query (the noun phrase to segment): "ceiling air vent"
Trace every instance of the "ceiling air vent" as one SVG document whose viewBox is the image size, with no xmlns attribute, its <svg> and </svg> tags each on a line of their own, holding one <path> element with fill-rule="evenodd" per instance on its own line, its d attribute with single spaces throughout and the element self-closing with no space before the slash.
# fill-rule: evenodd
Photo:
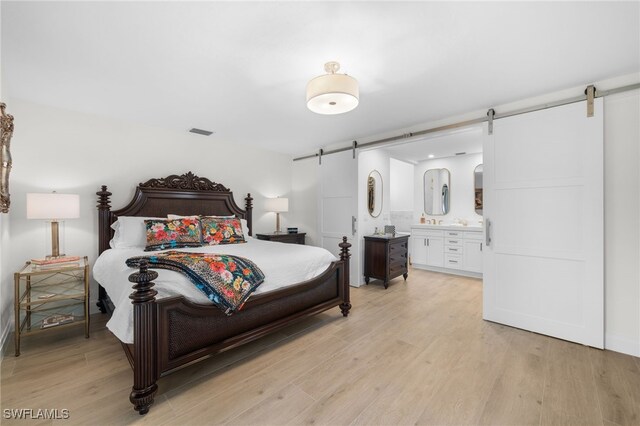
<svg viewBox="0 0 640 426">
<path fill-rule="evenodd" d="M 215 132 L 211 131 L 195 128 L 191 128 L 189 131 L 189 132 L 201 135 L 208 136 L 209 136 Z"/>
<path fill-rule="evenodd" d="M 454 154 L 457 156 L 462 155 L 464 155 L 466 154 L 466 152 L 459 152 Z"/>
</svg>

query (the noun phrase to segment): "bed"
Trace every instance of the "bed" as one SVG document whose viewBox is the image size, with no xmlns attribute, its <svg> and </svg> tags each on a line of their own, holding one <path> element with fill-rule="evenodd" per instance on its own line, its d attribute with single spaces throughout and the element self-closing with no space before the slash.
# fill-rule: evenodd
<svg viewBox="0 0 640 426">
<path fill-rule="evenodd" d="M 302 319 L 339 306 L 343 316 L 347 316 L 351 307 L 349 295 L 349 244 L 344 236 L 339 246 L 340 258 L 330 262 L 325 270 L 308 280 L 252 295 L 241 310 L 229 317 L 214 305 L 197 303 L 182 295 L 158 298 L 154 282 L 159 275 L 144 264 L 127 278 L 133 285 L 133 291 L 129 297 L 133 305 L 132 316 L 132 343 L 122 343 L 133 370 L 133 386 L 129 399 L 140 414 L 146 414 L 153 403 L 158 379 L 182 367 L 228 349 L 247 343 Z M 169 214 L 186 215 L 232 215 L 246 220 L 249 234 L 252 235 L 252 198 L 249 193 L 245 199 L 245 208 L 241 209 L 234 201 L 233 193 L 223 185 L 195 175 L 191 172 L 181 175 L 172 175 L 165 178 L 151 179 L 138 185 L 132 200 L 123 209 L 111 210 L 110 193 L 104 185 L 98 193 L 99 255 L 108 250 L 113 233 L 112 224 L 121 216 L 165 217 Z M 98 306 L 103 313 L 112 313 L 115 307 L 104 287 L 100 286 Z M 260 244 L 279 244 L 283 243 L 260 242 Z"/>
</svg>

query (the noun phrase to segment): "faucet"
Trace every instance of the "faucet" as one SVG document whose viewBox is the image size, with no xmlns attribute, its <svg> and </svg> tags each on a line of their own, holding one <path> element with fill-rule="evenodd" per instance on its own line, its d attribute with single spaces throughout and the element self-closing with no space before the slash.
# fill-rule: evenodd
<svg viewBox="0 0 640 426">
<path fill-rule="evenodd" d="M 444 220 L 439 220 L 438 223 L 438 225 L 441 225 L 443 221 Z"/>
</svg>

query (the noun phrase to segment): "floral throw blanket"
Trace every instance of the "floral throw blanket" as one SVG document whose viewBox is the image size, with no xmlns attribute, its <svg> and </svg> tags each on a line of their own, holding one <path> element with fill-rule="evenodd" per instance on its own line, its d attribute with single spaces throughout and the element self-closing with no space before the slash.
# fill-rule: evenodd
<svg viewBox="0 0 640 426">
<path fill-rule="evenodd" d="M 141 261 L 146 260 L 150 268 L 166 269 L 180 272 L 186 275 L 194 284 L 210 300 L 219 307 L 228 315 L 241 309 L 243 305 L 251 294 L 264 280 L 264 273 L 251 261 L 241 257 L 229 255 L 209 253 L 196 253 L 173 251 L 169 251 L 155 255 L 133 257 L 126 260 L 127 267 L 139 267 Z"/>
</svg>

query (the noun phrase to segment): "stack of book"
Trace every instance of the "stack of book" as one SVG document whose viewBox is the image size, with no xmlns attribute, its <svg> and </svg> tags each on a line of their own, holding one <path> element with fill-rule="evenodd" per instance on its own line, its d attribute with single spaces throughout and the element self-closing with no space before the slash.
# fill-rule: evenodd
<svg viewBox="0 0 640 426">
<path fill-rule="evenodd" d="M 41 328 L 45 329 L 46 328 L 52 327 L 65 324 L 70 323 L 74 321 L 74 316 L 70 314 L 55 314 L 47 317 L 43 319 Z"/>
<path fill-rule="evenodd" d="M 39 259 L 32 259 L 31 263 L 35 268 L 42 269 L 55 269 L 59 268 L 66 267 L 80 266 L 80 256 L 60 256 L 62 257 Z"/>
</svg>

